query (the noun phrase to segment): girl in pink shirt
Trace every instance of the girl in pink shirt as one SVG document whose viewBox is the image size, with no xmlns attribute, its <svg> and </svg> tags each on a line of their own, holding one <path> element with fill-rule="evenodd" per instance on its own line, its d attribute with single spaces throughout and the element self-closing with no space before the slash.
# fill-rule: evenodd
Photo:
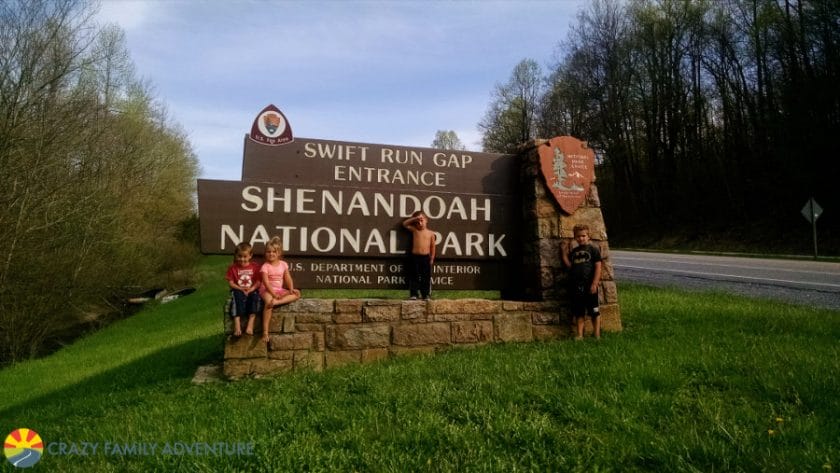
<svg viewBox="0 0 840 473">
<path fill-rule="evenodd" d="M 288 263 L 282 260 L 282 240 L 278 237 L 274 237 L 266 244 L 265 257 L 265 263 L 261 266 L 262 283 L 259 290 L 264 303 L 263 316 L 263 342 L 267 343 L 270 341 L 269 334 L 269 326 L 274 307 L 290 303 L 300 298 L 300 291 L 294 288 L 294 284 L 289 269 Z"/>
</svg>

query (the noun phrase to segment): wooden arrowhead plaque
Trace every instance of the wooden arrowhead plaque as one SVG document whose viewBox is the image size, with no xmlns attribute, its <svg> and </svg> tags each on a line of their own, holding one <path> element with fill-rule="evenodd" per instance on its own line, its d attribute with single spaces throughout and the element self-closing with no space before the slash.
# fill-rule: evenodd
<svg viewBox="0 0 840 473">
<path fill-rule="evenodd" d="M 569 214 L 574 213 L 585 200 L 594 179 L 594 151 L 586 146 L 586 142 L 570 136 L 562 136 L 553 138 L 539 147 L 540 168 L 548 188 L 563 211 Z"/>
</svg>

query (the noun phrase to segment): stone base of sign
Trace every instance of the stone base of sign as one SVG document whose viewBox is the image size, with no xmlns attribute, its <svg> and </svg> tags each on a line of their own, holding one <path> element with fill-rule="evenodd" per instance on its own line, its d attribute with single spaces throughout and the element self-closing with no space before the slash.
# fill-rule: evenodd
<svg viewBox="0 0 840 473">
<path fill-rule="evenodd" d="M 233 321 L 225 315 L 225 342 L 223 374 L 231 379 L 249 376 L 262 376 L 304 369 L 316 371 L 352 363 L 367 363 L 404 355 L 428 354 L 453 347 L 479 346 L 492 343 L 541 341 L 571 338 L 574 334 L 568 309 L 556 301 L 540 302 L 499 301 L 475 299 L 412 301 L 369 299 L 303 299 L 275 309 L 269 327 L 270 341 L 268 345 L 261 341 L 261 321 L 259 315 L 256 325 L 258 334 L 233 338 Z M 621 331 L 618 306 L 613 298 L 602 301 L 602 332 Z M 591 321 L 586 321 L 586 332 L 592 333 Z"/>
</svg>

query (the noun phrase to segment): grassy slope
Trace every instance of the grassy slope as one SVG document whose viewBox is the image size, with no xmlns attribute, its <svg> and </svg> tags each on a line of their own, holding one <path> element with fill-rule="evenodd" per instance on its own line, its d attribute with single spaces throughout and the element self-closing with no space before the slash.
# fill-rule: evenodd
<svg viewBox="0 0 840 473">
<path fill-rule="evenodd" d="M 840 401 L 835 394 L 840 391 L 840 313 L 706 294 L 693 294 L 623 285 L 619 288 L 625 332 L 607 335 L 603 341 L 513 344 L 452 351 L 432 357 L 403 358 L 367 366 L 351 366 L 320 373 L 305 372 L 269 379 L 194 386 L 189 381 L 197 365 L 220 359 L 222 343 L 220 309 L 225 290 L 221 275 L 226 260 L 210 257 L 202 266 L 210 281 L 188 298 L 150 308 L 45 358 L 0 370 L 0 434 L 22 426 L 36 430 L 46 442 L 106 443 L 165 442 L 254 442 L 254 456 L 170 455 L 115 455 L 59 456 L 47 454 L 32 471 L 204 471 L 373 470 L 377 471 L 550 470 L 821 470 L 827 465 L 836 467 L 840 453 Z"/>
</svg>

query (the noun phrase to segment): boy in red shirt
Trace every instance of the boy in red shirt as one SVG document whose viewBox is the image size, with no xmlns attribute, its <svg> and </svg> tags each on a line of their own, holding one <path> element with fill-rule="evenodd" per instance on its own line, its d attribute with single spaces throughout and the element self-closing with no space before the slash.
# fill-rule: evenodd
<svg viewBox="0 0 840 473">
<path fill-rule="evenodd" d="M 226 277 L 232 292 L 234 303 L 232 307 L 231 314 L 234 320 L 234 337 L 242 336 L 240 317 L 247 313 L 248 319 L 246 330 L 247 335 L 253 334 L 256 313 L 258 312 L 261 299 L 258 292 L 260 285 L 260 266 L 252 260 L 252 247 L 249 243 L 243 242 L 236 246 L 234 261 L 227 270 Z"/>
</svg>

